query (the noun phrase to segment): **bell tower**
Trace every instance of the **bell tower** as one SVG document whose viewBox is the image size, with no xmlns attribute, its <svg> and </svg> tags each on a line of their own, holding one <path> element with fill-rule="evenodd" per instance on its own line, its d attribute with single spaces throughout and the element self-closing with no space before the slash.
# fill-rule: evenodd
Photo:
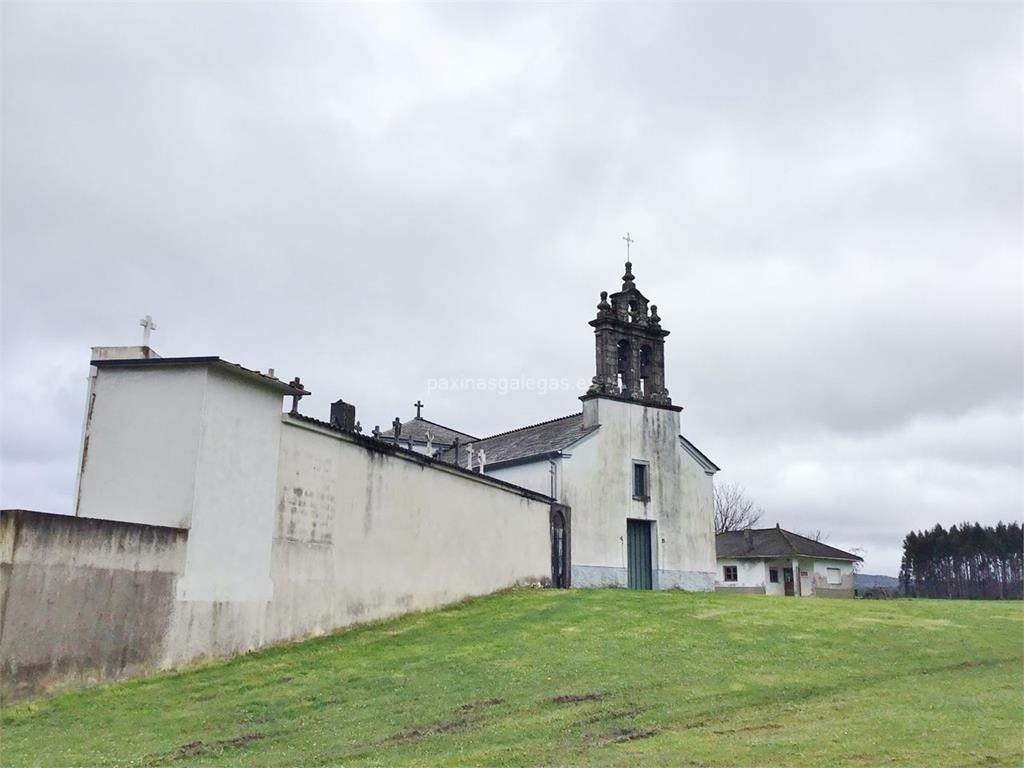
<svg viewBox="0 0 1024 768">
<path fill-rule="evenodd" d="M 610 295 L 603 290 L 596 318 L 588 323 L 594 328 L 596 347 L 596 374 L 584 399 L 603 396 L 663 407 L 672 407 L 664 376 L 664 338 L 670 333 L 661 327 L 656 305 L 648 305 L 648 300 L 636 287 L 631 263 L 627 260 L 621 290 Z"/>
</svg>

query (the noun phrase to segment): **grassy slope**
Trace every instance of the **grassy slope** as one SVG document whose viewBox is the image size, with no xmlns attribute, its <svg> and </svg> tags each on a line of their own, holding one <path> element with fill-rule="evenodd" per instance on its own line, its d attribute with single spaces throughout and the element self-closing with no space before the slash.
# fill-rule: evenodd
<svg viewBox="0 0 1024 768">
<path fill-rule="evenodd" d="M 0 714 L 3 765 L 440 765 L 880 765 L 1021 765 L 1024 710 L 1024 605 L 994 602 L 785 600 L 743 595 L 522 590 L 195 669 L 7 709 Z M 581 702 L 554 703 L 557 695 L 601 694 Z"/>
</svg>

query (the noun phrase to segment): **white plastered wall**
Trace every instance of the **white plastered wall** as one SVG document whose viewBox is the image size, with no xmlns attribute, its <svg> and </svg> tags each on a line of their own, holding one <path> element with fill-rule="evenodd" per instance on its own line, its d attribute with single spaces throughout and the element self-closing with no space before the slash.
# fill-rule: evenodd
<svg viewBox="0 0 1024 768">
<path fill-rule="evenodd" d="M 551 460 L 543 459 L 539 461 L 492 469 L 485 468 L 486 474 L 546 495 L 551 495 L 553 481 L 555 486 L 554 497 L 560 499 L 561 476 L 563 459 L 557 458 Z M 552 477 L 552 460 L 555 465 L 554 481 Z"/>
<path fill-rule="evenodd" d="M 272 588 L 269 576 L 280 428 L 281 394 L 275 389 L 250 382 L 214 367 L 200 364 L 95 369 L 86 421 L 79 486 L 77 516 L 189 529 L 186 571 L 177 586 L 179 600 L 271 600 Z"/>
<path fill-rule="evenodd" d="M 456 601 L 522 583 L 540 583 L 550 578 L 549 503 L 490 481 L 403 455 L 368 448 L 357 439 L 305 422 L 283 418 L 274 505 L 272 564 L 273 597 L 272 601 L 184 602 L 177 603 L 165 664 L 206 655 L 221 655 Z"/>
<path fill-rule="evenodd" d="M 655 539 L 653 550 L 656 587 L 712 590 L 715 566 L 715 546 L 712 511 L 712 479 L 679 443 L 679 412 L 597 397 L 584 402 L 585 423 L 599 424 L 601 428 L 568 449 L 571 457 L 562 462 L 560 500 L 572 509 L 572 553 L 574 586 L 625 585 L 626 555 L 626 522 L 628 518 L 654 521 Z M 633 499 L 633 461 L 648 463 L 649 501 Z"/>
<path fill-rule="evenodd" d="M 197 463 L 207 374 L 205 366 L 167 368 L 113 368 L 93 369 L 81 457 L 76 516 L 180 528 L 191 527 L 195 472 Z"/>
<path fill-rule="evenodd" d="M 762 560 L 754 559 L 718 559 L 717 564 L 717 570 L 715 576 L 715 590 L 735 589 L 745 591 L 756 589 L 764 591 L 768 580 L 766 563 Z M 726 581 L 724 577 L 724 569 L 727 566 L 737 567 L 737 581 Z"/>
<path fill-rule="evenodd" d="M 183 600 L 228 601 L 271 600 L 273 596 L 270 569 L 281 423 L 281 393 L 271 388 L 253 384 L 211 367 L 207 377 L 197 464 L 195 470 L 193 513 L 184 576 L 178 585 L 178 597 Z"/>
<path fill-rule="evenodd" d="M 812 578 L 814 591 L 819 594 L 845 592 L 851 596 L 854 588 L 854 567 L 852 562 L 839 560 L 816 560 L 813 564 Z M 836 584 L 830 584 L 828 580 L 828 569 L 838 569 L 840 582 Z"/>
</svg>

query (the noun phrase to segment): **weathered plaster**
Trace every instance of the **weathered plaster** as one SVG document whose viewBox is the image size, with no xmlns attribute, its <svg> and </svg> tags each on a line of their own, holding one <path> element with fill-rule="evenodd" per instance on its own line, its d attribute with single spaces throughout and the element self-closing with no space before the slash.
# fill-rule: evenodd
<svg viewBox="0 0 1024 768">
<path fill-rule="evenodd" d="M 628 581 L 626 568 L 622 567 L 594 566 L 573 564 L 572 569 L 572 586 L 582 588 L 617 587 L 626 588 Z"/>
<path fill-rule="evenodd" d="M 574 523 L 572 547 L 573 586 L 626 585 L 626 522 L 628 518 L 655 521 L 653 551 L 656 588 L 712 589 L 715 568 L 712 477 L 679 443 L 679 411 L 601 397 L 584 401 L 584 423 L 601 427 L 568 449 L 557 462 L 556 489 L 559 500 L 572 507 Z M 546 460 L 492 471 L 488 474 L 534 487 L 550 487 L 550 463 Z M 648 462 L 650 498 L 644 501 L 632 498 L 633 460 Z M 621 572 L 621 577 L 607 574 Z"/>
<path fill-rule="evenodd" d="M 175 583 L 184 569 L 187 530 L 5 509 L 0 514 L 0 696 L 7 701 L 96 680 L 118 678 L 153 669 L 162 654 L 175 599 Z"/>
</svg>

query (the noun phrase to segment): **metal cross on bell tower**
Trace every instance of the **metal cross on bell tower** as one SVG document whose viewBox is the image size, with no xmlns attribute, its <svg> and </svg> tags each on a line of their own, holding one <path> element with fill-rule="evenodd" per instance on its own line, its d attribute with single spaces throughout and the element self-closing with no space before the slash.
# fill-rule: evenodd
<svg viewBox="0 0 1024 768">
<path fill-rule="evenodd" d="M 627 246 L 627 261 L 631 260 L 630 259 L 630 248 L 631 244 L 635 242 L 631 237 L 628 231 L 625 236 L 621 238 L 626 242 Z"/>
</svg>

